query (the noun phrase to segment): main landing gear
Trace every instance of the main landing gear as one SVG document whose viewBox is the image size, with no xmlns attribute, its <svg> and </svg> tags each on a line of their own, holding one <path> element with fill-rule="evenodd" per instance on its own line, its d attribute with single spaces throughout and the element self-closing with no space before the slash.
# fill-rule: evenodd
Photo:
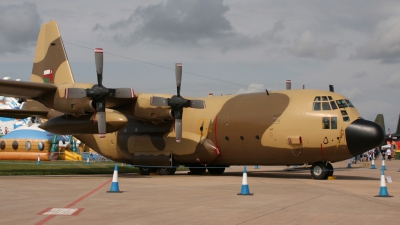
<svg viewBox="0 0 400 225">
<path fill-rule="evenodd" d="M 333 175 L 334 170 L 332 165 L 328 162 L 316 162 L 312 165 L 311 170 L 311 174 L 314 179 L 322 180 L 323 179 L 327 179 L 328 177 Z"/>
</svg>

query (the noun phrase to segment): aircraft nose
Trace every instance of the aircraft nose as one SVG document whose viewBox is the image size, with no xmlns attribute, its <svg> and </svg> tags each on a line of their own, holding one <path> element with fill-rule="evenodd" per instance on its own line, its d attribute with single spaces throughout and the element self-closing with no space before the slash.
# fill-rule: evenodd
<svg viewBox="0 0 400 225">
<path fill-rule="evenodd" d="M 351 154 L 354 156 L 358 155 L 366 151 L 376 147 L 380 145 L 384 142 L 385 135 L 383 129 L 377 124 L 373 122 L 367 120 L 361 119 L 357 119 L 350 124 L 345 130 L 346 137 L 347 143 L 348 148 Z"/>
</svg>

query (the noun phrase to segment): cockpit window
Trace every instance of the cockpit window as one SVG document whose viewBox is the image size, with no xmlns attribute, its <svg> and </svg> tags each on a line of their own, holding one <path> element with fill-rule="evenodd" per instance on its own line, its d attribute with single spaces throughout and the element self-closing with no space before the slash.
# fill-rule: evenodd
<svg viewBox="0 0 400 225">
<path fill-rule="evenodd" d="M 315 101 L 321 101 L 321 97 L 320 96 L 316 96 L 314 100 Z"/>
<path fill-rule="evenodd" d="M 328 100 L 327 96 L 322 96 L 322 101 L 328 101 Z"/>
<path fill-rule="evenodd" d="M 322 102 L 322 109 L 325 110 L 331 110 L 329 102 Z"/>
<path fill-rule="evenodd" d="M 354 108 L 354 105 L 347 99 L 345 99 L 346 102 L 348 106 Z"/>
<path fill-rule="evenodd" d="M 314 109 L 316 111 L 320 111 L 321 109 L 321 102 L 314 102 L 313 110 Z"/>
<path fill-rule="evenodd" d="M 337 104 L 338 104 L 339 108 L 344 108 L 348 107 L 346 103 L 343 99 L 339 100 L 336 100 Z"/>
<path fill-rule="evenodd" d="M 336 105 L 335 101 L 331 101 L 330 103 L 333 110 L 338 109 L 337 105 Z"/>
<path fill-rule="evenodd" d="M 329 101 L 330 100 L 333 100 L 331 96 L 328 96 Z"/>
<path fill-rule="evenodd" d="M 343 119 L 344 122 L 349 122 L 350 120 L 351 119 L 347 116 L 344 116 Z"/>
</svg>

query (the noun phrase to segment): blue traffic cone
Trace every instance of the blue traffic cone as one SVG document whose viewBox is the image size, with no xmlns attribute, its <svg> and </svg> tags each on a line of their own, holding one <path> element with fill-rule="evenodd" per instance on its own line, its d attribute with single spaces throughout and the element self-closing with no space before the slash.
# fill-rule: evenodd
<svg viewBox="0 0 400 225">
<path fill-rule="evenodd" d="M 385 160 L 382 156 L 382 169 L 385 170 L 386 170 L 385 161 Z"/>
<path fill-rule="evenodd" d="M 393 197 L 388 194 L 388 192 L 385 179 L 384 169 L 382 168 L 380 183 L 380 190 L 379 195 L 373 197 Z"/>
<path fill-rule="evenodd" d="M 41 164 L 40 155 L 38 155 L 37 164 Z"/>
<path fill-rule="evenodd" d="M 371 169 L 376 169 L 374 161 L 374 154 L 372 154 L 372 160 Z"/>
<path fill-rule="evenodd" d="M 258 164 L 257 166 L 256 164 L 254 169 L 259 169 Z"/>
<path fill-rule="evenodd" d="M 238 195 L 252 195 L 254 194 L 250 193 L 249 188 L 247 181 L 247 171 L 245 166 L 244 168 L 242 182 L 242 184 L 241 193 L 238 193 Z"/>
<path fill-rule="evenodd" d="M 118 179 L 118 165 L 116 162 L 114 172 L 112 180 L 112 182 L 110 190 L 111 191 L 107 191 L 107 193 L 121 193 L 123 192 L 119 190 Z"/>
</svg>

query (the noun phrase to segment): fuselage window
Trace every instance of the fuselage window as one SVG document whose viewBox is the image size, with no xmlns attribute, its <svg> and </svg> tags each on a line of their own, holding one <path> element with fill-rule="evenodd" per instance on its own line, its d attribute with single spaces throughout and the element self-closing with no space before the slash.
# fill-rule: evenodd
<svg viewBox="0 0 400 225">
<path fill-rule="evenodd" d="M 322 102 L 322 109 L 325 110 L 331 110 L 329 102 Z"/>
<path fill-rule="evenodd" d="M 31 142 L 29 141 L 27 141 L 25 145 L 26 150 L 30 151 L 29 150 L 31 149 Z"/>
<path fill-rule="evenodd" d="M 325 129 L 330 129 L 330 117 L 323 117 L 322 120 L 322 128 Z"/>
<path fill-rule="evenodd" d="M 321 101 L 321 97 L 320 96 L 316 96 L 314 100 L 315 101 Z"/>
<path fill-rule="evenodd" d="M 347 116 L 344 116 L 343 119 L 344 122 L 349 122 L 350 120 L 351 119 Z"/>
<path fill-rule="evenodd" d="M 346 102 L 342 99 L 340 100 L 338 100 L 336 101 L 340 109 L 341 108 L 346 108 L 347 106 Z"/>
<path fill-rule="evenodd" d="M 331 129 L 337 129 L 337 117 L 331 117 Z"/>
<path fill-rule="evenodd" d="M 347 99 L 345 99 L 346 102 L 348 106 L 354 108 L 354 105 Z"/>
<path fill-rule="evenodd" d="M 328 100 L 327 96 L 322 96 L 322 101 L 328 101 Z"/>
<path fill-rule="evenodd" d="M 333 101 L 330 102 L 330 103 L 333 110 L 334 110 L 338 108 L 335 102 Z"/>
<path fill-rule="evenodd" d="M 19 149 L 18 148 L 18 141 L 14 141 L 12 144 L 12 148 L 15 150 Z"/>
<path fill-rule="evenodd" d="M 314 107 L 313 107 L 315 111 L 320 111 L 321 109 L 321 102 L 314 102 Z"/>
</svg>

